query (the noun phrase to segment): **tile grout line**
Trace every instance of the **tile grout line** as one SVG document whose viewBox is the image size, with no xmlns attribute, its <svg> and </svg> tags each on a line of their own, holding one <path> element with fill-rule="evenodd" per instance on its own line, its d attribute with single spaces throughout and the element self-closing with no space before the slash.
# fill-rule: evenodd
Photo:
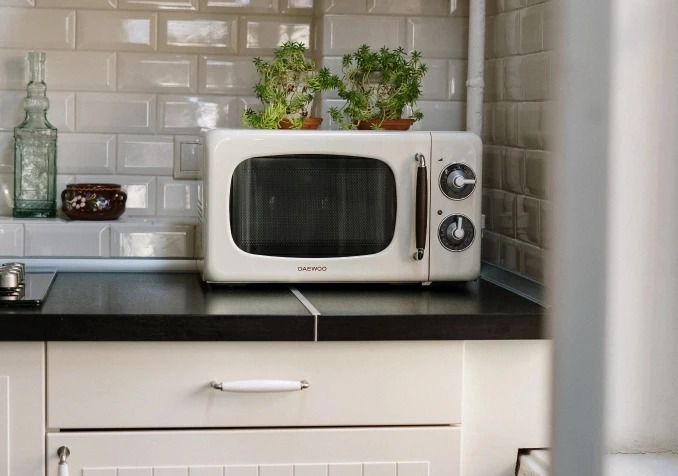
<svg viewBox="0 0 678 476">
<path fill-rule="evenodd" d="M 301 303 L 314 317 L 314 341 L 317 342 L 318 340 L 318 316 L 321 314 L 313 305 L 297 288 L 293 286 L 289 286 L 290 290 Z"/>
</svg>

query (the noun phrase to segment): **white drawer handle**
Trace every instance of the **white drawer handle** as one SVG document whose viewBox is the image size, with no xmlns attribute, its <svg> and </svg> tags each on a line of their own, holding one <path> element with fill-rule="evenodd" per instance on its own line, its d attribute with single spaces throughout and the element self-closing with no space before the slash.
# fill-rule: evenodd
<svg viewBox="0 0 678 476">
<path fill-rule="evenodd" d="M 212 388 L 226 392 L 249 393 L 260 393 L 283 392 L 300 391 L 309 387 L 309 383 L 305 380 L 300 381 L 288 380 L 248 380 L 244 381 L 218 382 L 211 382 Z"/>
<path fill-rule="evenodd" d="M 67 459 L 70 455 L 70 450 L 66 447 L 63 446 L 57 449 L 57 454 L 59 458 L 58 472 L 58 476 L 69 476 L 69 472 Z"/>
</svg>

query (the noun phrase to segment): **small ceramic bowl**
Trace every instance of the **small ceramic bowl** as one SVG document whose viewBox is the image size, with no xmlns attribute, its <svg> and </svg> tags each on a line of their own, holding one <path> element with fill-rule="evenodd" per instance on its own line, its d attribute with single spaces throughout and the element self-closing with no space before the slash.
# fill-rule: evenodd
<svg viewBox="0 0 678 476">
<path fill-rule="evenodd" d="M 127 196 L 125 192 L 121 190 L 121 186 L 117 184 L 68 184 L 67 189 L 62 192 L 61 196 L 63 204 L 62 209 L 67 216 L 75 220 L 113 220 L 118 218 L 124 213 Z"/>
</svg>

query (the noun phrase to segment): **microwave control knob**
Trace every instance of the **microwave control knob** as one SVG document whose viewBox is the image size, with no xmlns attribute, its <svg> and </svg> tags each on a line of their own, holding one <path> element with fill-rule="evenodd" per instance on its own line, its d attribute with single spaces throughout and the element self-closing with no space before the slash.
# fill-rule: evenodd
<svg viewBox="0 0 678 476">
<path fill-rule="evenodd" d="M 451 223 L 448 227 L 446 232 L 448 240 L 453 241 L 462 241 L 465 235 L 465 231 L 463 225 L 463 219 L 461 216 L 457 216 L 457 219 Z"/>
<path fill-rule="evenodd" d="M 467 185 L 475 185 L 476 181 L 475 179 L 470 179 L 465 176 L 461 171 L 455 171 L 449 175 L 447 181 L 449 188 L 463 189 Z"/>
<path fill-rule="evenodd" d="M 470 247 L 474 240 L 475 236 L 475 228 L 471 220 L 466 216 L 459 214 L 454 214 L 445 218 L 439 227 L 438 234 L 440 243 L 449 251 L 462 251 Z"/>
<path fill-rule="evenodd" d="M 443 194 L 448 198 L 454 200 L 463 200 L 473 193 L 476 186 L 476 176 L 473 170 L 465 164 L 457 163 L 446 166 L 441 173 L 439 181 L 439 186 Z"/>
</svg>

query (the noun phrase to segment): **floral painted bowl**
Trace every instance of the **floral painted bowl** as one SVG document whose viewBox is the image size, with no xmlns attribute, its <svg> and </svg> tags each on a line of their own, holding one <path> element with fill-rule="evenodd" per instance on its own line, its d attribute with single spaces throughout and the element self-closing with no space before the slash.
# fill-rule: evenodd
<svg viewBox="0 0 678 476">
<path fill-rule="evenodd" d="M 118 218 L 124 213 L 127 196 L 125 192 L 121 190 L 121 186 L 116 184 L 68 184 L 67 189 L 62 192 L 61 196 L 63 204 L 62 209 L 67 216 L 75 220 L 113 220 Z"/>
</svg>

